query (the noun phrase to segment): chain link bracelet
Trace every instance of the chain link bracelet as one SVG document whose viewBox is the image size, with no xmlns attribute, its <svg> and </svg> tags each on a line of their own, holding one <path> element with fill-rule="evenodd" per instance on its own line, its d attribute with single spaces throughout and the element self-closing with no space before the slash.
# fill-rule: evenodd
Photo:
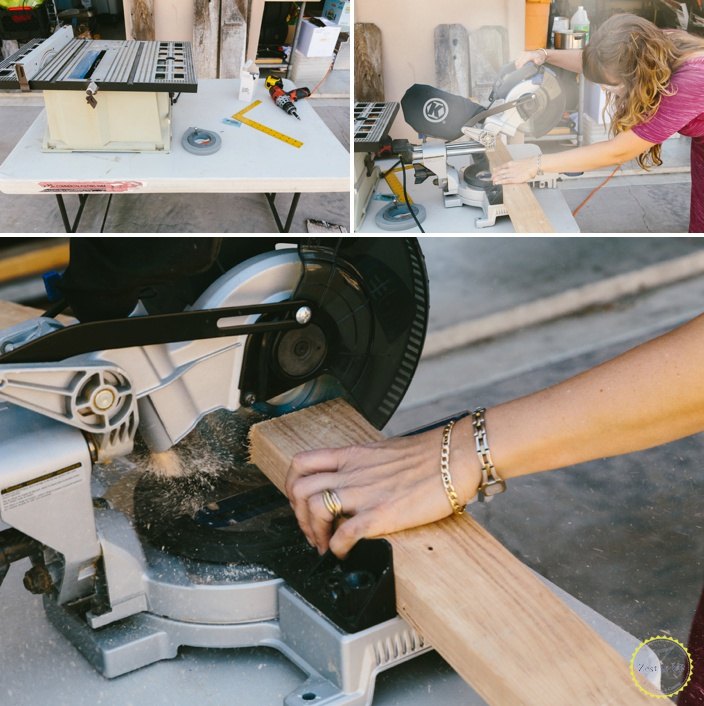
<svg viewBox="0 0 704 706">
<path fill-rule="evenodd" d="M 478 489 L 479 501 L 490 501 L 492 497 L 506 490 L 506 483 L 499 476 L 494 465 L 489 446 L 484 416 L 486 408 L 478 408 L 471 413 L 471 417 L 473 425 L 476 451 L 480 464 L 482 476 L 482 481 Z"/>
<path fill-rule="evenodd" d="M 458 495 L 453 485 L 450 470 L 450 449 L 452 430 L 457 420 L 453 419 L 444 427 L 442 439 L 440 467 L 443 485 L 448 499 L 454 513 L 460 515 L 464 513 L 465 507 L 460 503 Z"/>
</svg>

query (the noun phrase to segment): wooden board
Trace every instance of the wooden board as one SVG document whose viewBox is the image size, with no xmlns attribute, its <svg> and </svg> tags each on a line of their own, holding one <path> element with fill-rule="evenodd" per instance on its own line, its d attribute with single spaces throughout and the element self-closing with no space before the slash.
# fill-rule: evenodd
<svg viewBox="0 0 704 706">
<path fill-rule="evenodd" d="M 471 86 L 468 35 L 466 28 L 459 24 L 443 24 L 436 26 L 434 36 L 436 87 L 454 94 L 469 98 Z"/>
<path fill-rule="evenodd" d="M 57 239 L 55 243 L 49 244 L 45 241 L 41 243 L 32 243 L 5 251 L 0 254 L 0 283 L 45 272 L 55 269 L 63 269 L 69 262 L 69 245 L 67 239 Z"/>
<path fill-rule="evenodd" d="M 503 201 L 508 210 L 511 221 L 516 233 L 548 233 L 555 232 L 552 225 L 532 192 L 531 187 L 526 184 L 503 185 Z M 510 155 L 505 145 L 498 140 L 494 149 L 486 151 L 492 171 L 511 159 Z"/>
<path fill-rule="evenodd" d="M 139 40 L 144 40 L 153 41 L 155 38 L 154 13 L 154 0 L 132 0 L 130 13 L 131 21 L 131 34 L 128 38 Z"/>
<path fill-rule="evenodd" d="M 471 94 L 474 99 L 481 103 L 485 103 L 502 66 L 509 61 L 508 42 L 508 33 L 506 28 L 501 26 L 484 26 L 471 32 L 469 36 L 469 51 L 472 85 Z"/>
<path fill-rule="evenodd" d="M 27 320 L 41 316 L 43 312 L 41 310 L 12 302 L 0 300 L 0 330 L 4 329 Z M 60 315 L 55 318 L 65 324 L 77 323 L 75 319 L 69 316 Z"/>
<path fill-rule="evenodd" d="M 246 26 L 246 11 L 247 5 L 246 0 L 222 0 L 221 5 L 220 51 L 219 64 L 219 78 L 239 78 L 241 68 L 244 63 L 247 31 Z"/>
<path fill-rule="evenodd" d="M 398 613 L 421 634 L 490 705 L 557 706 L 576 704 L 583 706 L 652 706 L 652 699 L 639 692 L 630 677 L 628 664 L 530 571 L 470 516 L 450 517 L 440 522 L 387 536 L 393 548 Z M 250 431 L 251 459 L 281 490 L 292 458 L 298 452 L 315 448 L 336 447 L 379 440 L 383 436 L 346 403 L 336 400 L 255 425 Z"/>
<path fill-rule="evenodd" d="M 359 101 L 384 102 L 384 85 L 382 71 L 382 40 L 380 28 L 371 23 L 354 23 L 354 63 L 355 67 L 354 78 L 354 100 Z"/>
<path fill-rule="evenodd" d="M 201 79 L 218 77 L 220 9 L 220 1 L 194 0 L 193 38 L 192 45 L 193 59 L 197 77 Z"/>
</svg>

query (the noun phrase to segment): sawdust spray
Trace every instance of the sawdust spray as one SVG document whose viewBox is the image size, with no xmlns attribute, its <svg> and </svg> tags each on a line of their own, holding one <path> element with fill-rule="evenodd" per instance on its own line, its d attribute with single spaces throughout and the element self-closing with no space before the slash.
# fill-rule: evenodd
<svg viewBox="0 0 704 706">
<path fill-rule="evenodd" d="M 253 413 L 219 411 L 210 414 L 186 437 L 174 447 L 165 452 L 151 453 L 142 442 L 138 444 L 129 459 L 136 467 L 140 475 L 139 488 L 149 496 L 148 506 L 149 523 L 184 514 L 190 515 L 213 500 L 256 487 L 266 481 L 259 471 L 248 463 L 248 434 L 250 426 L 260 420 L 260 416 Z"/>
</svg>

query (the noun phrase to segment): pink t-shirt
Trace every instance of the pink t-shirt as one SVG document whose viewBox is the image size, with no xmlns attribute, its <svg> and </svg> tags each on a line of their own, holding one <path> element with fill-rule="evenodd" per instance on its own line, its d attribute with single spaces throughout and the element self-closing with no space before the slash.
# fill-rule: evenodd
<svg viewBox="0 0 704 706">
<path fill-rule="evenodd" d="M 687 60 L 671 77 L 670 89 L 674 89 L 674 94 L 663 96 L 655 114 L 650 120 L 633 128 L 633 132 L 643 139 L 653 143 L 660 143 L 677 132 L 690 137 L 704 137 L 704 55 Z"/>
</svg>

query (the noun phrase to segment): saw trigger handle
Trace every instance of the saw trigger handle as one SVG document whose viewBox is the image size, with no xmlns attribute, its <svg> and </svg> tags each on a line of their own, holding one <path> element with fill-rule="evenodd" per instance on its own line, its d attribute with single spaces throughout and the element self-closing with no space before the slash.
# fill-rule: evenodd
<svg viewBox="0 0 704 706">
<path fill-rule="evenodd" d="M 505 98 L 516 85 L 531 78 L 542 72 L 542 68 L 533 62 L 529 61 L 519 69 L 516 69 L 514 62 L 510 62 L 501 68 L 499 75 L 492 88 L 489 100 L 492 101 Z"/>
</svg>

